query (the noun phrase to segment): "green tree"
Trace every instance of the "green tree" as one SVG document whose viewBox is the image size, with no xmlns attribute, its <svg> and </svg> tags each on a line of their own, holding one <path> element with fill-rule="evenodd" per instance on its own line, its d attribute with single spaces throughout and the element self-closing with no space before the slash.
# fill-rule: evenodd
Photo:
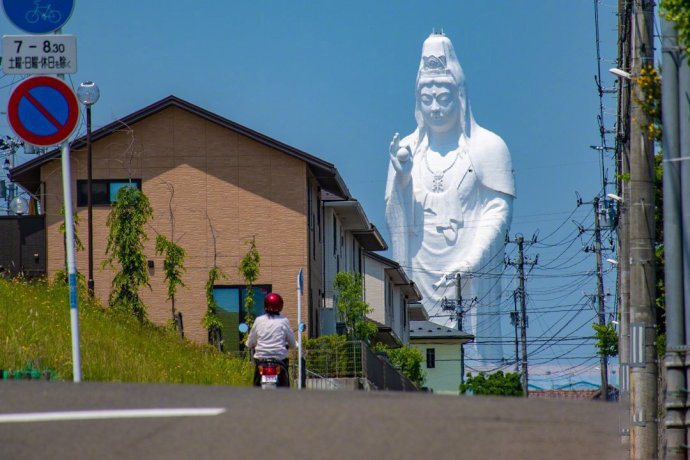
<svg viewBox="0 0 690 460">
<path fill-rule="evenodd" d="M 256 247 L 255 237 L 246 242 L 249 246 L 249 250 L 241 260 L 238 269 L 245 282 L 246 292 L 244 299 L 245 322 L 251 330 L 254 320 L 254 310 L 255 302 L 253 286 L 255 282 L 258 278 L 260 273 L 260 255 Z M 246 339 L 246 334 L 242 340 L 243 344 Z"/>
<path fill-rule="evenodd" d="M 218 315 L 218 310 L 219 306 L 214 295 L 214 287 L 218 279 L 226 278 L 226 274 L 217 266 L 217 250 L 215 229 L 209 216 L 206 214 L 211 232 L 213 244 L 213 264 L 209 272 L 205 288 L 206 292 L 207 309 L 202 321 L 202 326 L 209 332 L 209 342 L 220 350 L 222 350 L 222 323 Z"/>
<path fill-rule="evenodd" d="M 674 22 L 678 32 L 679 44 L 686 49 L 690 49 L 690 0 L 661 0 L 659 3 L 660 15 L 670 22 Z M 690 60 L 688 60 L 688 64 L 690 65 Z"/>
<path fill-rule="evenodd" d="M 57 271 L 52 282 L 60 284 L 68 284 L 69 280 L 68 276 L 66 240 L 66 227 L 64 219 L 58 229 L 63 238 L 63 244 L 65 256 L 64 262 L 65 266 L 64 270 Z M 78 235 L 78 228 L 80 221 L 79 215 L 75 212 L 73 216 L 74 238 L 75 252 L 83 251 L 84 247 Z M 88 289 L 86 279 L 84 275 L 78 271 L 76 273 L 78 287 L 81 292 L 86 293 Z M 65 217 L 65 209 L 63 204 L 59 211 L 59 215 Z"/>
<path fill-rule="evenodd" d="M 654 213 L 655 225 L 654 246 L 655 250 L 656 306 L 657 347 L 661 356 L 665 351 L 660 346 L 665 340 L 665 293 L 664 272 L 665 268 L 663 220 L 663 155 L 658 146 L 662 136 L 662 110 L 661 103 L 662 81 L 659 71 L 649 64 L 648 66 L 642 68 L 639 77 L 635 78 L 635 82 L 639 87 L 641 96 L 635 96 L 636 102 L 644 114 L 648 124 L 641 125 L 642 130 L 646 133 L 648 139 L 657 143 L 657 151 L 654 158 L 654 192 L 655 202 Z M 679 36 L 683 36 L 681 30 L 685 27 L 686 37 L 690 37 L 690 0 L 666 0 L 661 3 L 662 15 L 670 14 L 676 19 L 666 16 L 670 20 L 677 20 L 676 25 L 679 30 Z"/>
<path fill-rule="evenodd" d="M 209 340 L 212 345 L 219 347 L 222 340 L 222 324 L 218 315 L 218 310 L 219 306 L 215 298 L 213 290 L 217 280 L 226 277 L 225 273 L 218 267 L 214 265 L 209 271 L 208 278 L 205 288 L 206 292 L 207 309 L 202 321 L 202 325 L 209 333 Z"/>
<path fill-rule="evenodd" d="M 307 338 L 302 342 L 305 352 L 306 367 L 311 371 L 323 376 L 330 377 L 353 377 L 357 375 L 357 370 L 362 368 L 357 348 L 355 352 L 354 344 L 348 341 L 347 337 L 340 335 L 324 335 L 316 338 Z"/>
<path fill-rule="evenodd" d="M 109 231 L 105 258 L 102 267 L 114 267 L 113 262 L 117 261 L 120 267 L 113 280 L 109 297 L 109 305 L 114 308 L 130 311 L 142 322 L 146 319 L 146 308 L 139 295 L 139 288 L 143 286 L 150 286 L 145 254 L 143 254 L 144 244 L 148 239 L 145 230 L 145 225 L 152 216 L 153 212 L 148 199 L 144 193 L 134 186 L 126 186 L 119 189 L 117 196 L 106 221 Z"/>
<path fill-rule="evenodd" d="M 482 372 L 474 376 L 468 373 L 465 383 L 460 385 L 460 394 L 470 393 L 476 395 L 520 396 L 524 394 L 522 385 L 518 373 L 504 373 L 500 370 L 487 376 Z"/>
<path fill-rule="evenodd" d="M 78 232 L 78 227 L 80 222 L 80 218 L 78 213 L 74 212 L 73 215 L 74 230 L 75 250 L 77 252 L 84 250 L 84 246 L 79 237 Z M 59 227 L 59 231 L 62 235 L 64 241 L 66 237 L 66 227 L 64 219 Z M 59 211 L 59 216 L 65 217 L 65 209 L 63 204 Z M 64 244 L 66 245 L 66 240 Z"/>
<path fill-rule="evenodd" d="M 375 350 L 381 352 L 385 352 L 391 362 L 396 368 L 400 369 L 401 373 L 421 388 L 424 384 L 425 376 L 422 366 L 423 357 L 420 351 L 413 347 L 405 345 L 397 348 L 392 348 L 380 343 L 375 346 Z"/>
<path fill-rule="evenodd" d="M 664 240 L 663 203 L 663 153 L 657 152 L 654 159 L 654 165 L 655 169 L 654 180 L 655 207 L 654 211 L 655 225 L 655 236 L 654 240 L 655 250 L 656 301 L 657 335 L 657 344 L 664 342 L 666 329 L 665 324 L 665 284 L 664 273 L 665 269 Z M 665 348 L 661 354 L 665 354 Z"/>
<path fill-rule="evenodd" d="M 156 236 L 155 248 L 157 256 L 164 255 L 164 261 L 163 265 L 164 269 L 165 279 L 167 287 L 167 299 L 171 301 L 172 322 L 176 325 L 175 297 L 178 288 L 186 286 L 182 280 L 182 275 L 185 270 L 184 261 L 186 254 L 185 250 L 177 244 L 163 236 L 165 235 L 160 234 Z"/>
<path fill-rule="evenodd" d="M 614 325 L 610 323 L 603 325 L 595 323 L 592 326 L 595 332 L 595 345 L 598 351 L 598 354 L 607 358 L 616 356 L 618 353 L 618 334 L 615 329 Z"/>
<path fill-rule="evenodd" d="M 336 274 L 334 282 L 334 288 L 336 292 L 338 312 L 344 320 L 346 329 L 346 334 L 349 339 L 361 340 L 369 344 L 377 332 L 377 328 L 375 324 L 367 319 L 366 315 L 374 311 L 367 303 L 363 301 L 363 292 L 362 275 L 358 274 L 354 275 L 347 272 L 340 272 Z"/>
</svg>

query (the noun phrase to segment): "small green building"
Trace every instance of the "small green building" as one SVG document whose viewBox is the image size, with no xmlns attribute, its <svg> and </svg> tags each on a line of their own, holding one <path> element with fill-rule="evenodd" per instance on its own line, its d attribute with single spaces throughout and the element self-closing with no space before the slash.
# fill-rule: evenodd
<svg viewBox="0 0 690 460">
<path fill-rule="evenodd" d="M 418 349 L 425 359 L 422 364 L 424 370 L 426 374 L 425 386 L 438 394 L 459 394 L 459 386 L 461 382 L 462 367 L 461 358 L 461 348 L 464 344 L 473 340 L 474 335 L 434 323 L 426 319 L 418 318 L 423 320 L 410 321 L 410 345 Z"/>
</svg>

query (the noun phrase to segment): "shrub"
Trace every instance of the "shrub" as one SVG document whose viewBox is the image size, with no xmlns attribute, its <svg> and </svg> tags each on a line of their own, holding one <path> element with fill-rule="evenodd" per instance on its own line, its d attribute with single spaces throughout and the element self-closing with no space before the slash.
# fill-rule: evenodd
<svg viewBox="0 0 690 460">
<path fill-rule="evenodd" d="M 423 358 L 421 352 L 417 349 L 406 345 L 398 348 L 390 348 L 382 344 L 377 344 L 374 351 L 381 352 L 385 352 L 393 365 L 401 371 L 401 373 L 414 383 L 420 388 L 424 385 L 425 375 L 421 365 Z"/>
<path fill-rule="evenodd" d="M 500 370 L 487 376 L 482 372 L 474 376 L 469 373 L 467 374 L 466 383 L 460 385 L 460 393 L 463 394 L 469 393 L 477 395 L 522 396 L 524 392 L 518 373 L 504 373 Z"/>
<path fill-rule="evenodd" d="M 316 338 L 303 340 L 305 352 L 306 367 L 311 371 L 325 377 L 351 377 L 356 375 L 356 371 L 361 370 L 361 358 L 359 354 L 360 349 L 352 342 L 348 342 L 346 337 L 341 335 L 327 335 Z"/>
<path fill-rule="evenodd" d="M 363 291 L 362 278 L 361 274 L 353 275 L 347 272 L 340 272 L 336 274 L 334 282 L 334 288 L 338 297 L 337 305 L 339 314 L 343 317 L 346 329 L 346 335 L 352 340 L 361 340 L 369 344 L 371 340 L 377 333 L 377 326 L 365 317 L 374 310 L 363 300 Z"/>
</svg>

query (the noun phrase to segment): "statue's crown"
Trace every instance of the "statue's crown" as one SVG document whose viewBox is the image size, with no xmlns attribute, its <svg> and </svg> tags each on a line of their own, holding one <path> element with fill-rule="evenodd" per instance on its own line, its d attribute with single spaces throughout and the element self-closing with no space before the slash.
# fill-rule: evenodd
<svg viewBox="0 0 690 460">
<path fill-rule="evenodd" d="M 423 56 L 423 66 L 420 73 L 422 77 L 447 76 L 452 76 L 450 72 L 447 67 L 447 60 L 445 55 L 436 56 L 432 55 L 427 56 Z"/>
</svg>

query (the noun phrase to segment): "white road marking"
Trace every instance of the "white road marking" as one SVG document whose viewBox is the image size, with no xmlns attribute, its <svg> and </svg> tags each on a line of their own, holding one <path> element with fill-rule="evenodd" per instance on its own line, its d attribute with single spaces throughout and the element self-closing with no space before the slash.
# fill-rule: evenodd
<svg viewBox="0 0 690 460">
<path fill-rule="evenodd" d="M 175 417 L 198 416 L 216 416 L 225 412 L 225 408 L 158 408 L 156 409 L 135 409 L 113 410 L 95 410 L 73 411 L 0 414 L 0 423 L 13 423 L 36 422 L 59 421 L 86 420 L 136 418 Z"/>
</svg>

